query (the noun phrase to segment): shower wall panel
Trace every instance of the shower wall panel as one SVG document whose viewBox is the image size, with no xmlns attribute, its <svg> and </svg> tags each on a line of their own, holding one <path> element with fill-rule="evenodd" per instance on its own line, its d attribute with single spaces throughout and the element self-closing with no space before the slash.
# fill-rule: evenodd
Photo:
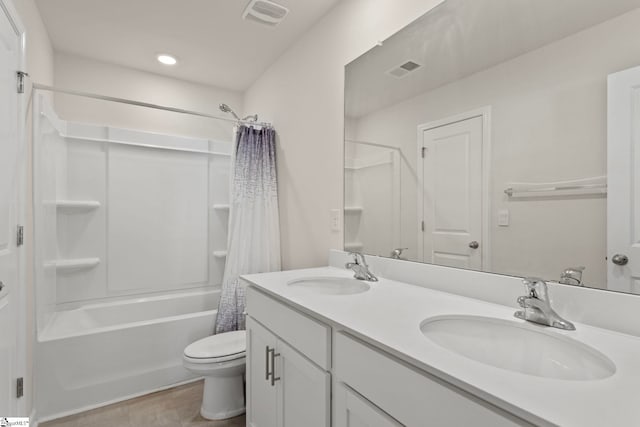
<svg viewBox="0 0 640 427">
<path fill-rule="evenodd" d="M 57 278 L 55 266 L 51 264 L 50 260 L 56 259 L 58 251 L 57 222 L 57 209 L 54 202 L 59 191 L 65 187 L 66 175 L 62 172 L 66 167 L 66 144 L 60 133 L 66 132 L 66 123 L 58 120 L 41 96 L 34 97 L 34 111 L 39 111 L 43 114 L 33 115 L 34 134 L 39 146 L 34 151 L 33 165 L 34 175 L 34 227 L 38 237 L 38 241 L 34 249 L 35 267 L 36 316 L 38 332 L 42 330 L 54 313 L 56 302 L 56 284 Z"/>
<path fill-rule="evenodd" d="M 108 270 L 110 290 L 175 288 L 183 285 L 208 284 L 208 155 L 205 154 L 113 145 L 109 147 L 108 162 Z M 199 149 L 208 150 L 208 141 L 200 141 Z M 174 138 L 174 147 L 180 141 Z"/>
<path fill-rule="evenodd" d="M 228 234 L 230 182 L 229 180 L 231 167 L 229 152 L 230 146 L 229 142 L 210 141 L 210 149 L 216 154 L 209 157 L 209 198 L 210 202 L 209 229 L 209 254 L 211 258 L 209 280 L 211 285 L 220 285 L 222 281 L 226 259 L 227 240 Z"/>
<path fill-rule="evenodd" d="M 345 166 L 345 250 L 363 251 L 368 254 L 388 256 L 394 248 L 401 247 L 400 235 L 401 193 L 400 171 L 401 166 L 399 154 L 393 150 L 383 149 L 375 147 L 360 146 L 356 149 L 351 148 Z"/>
<path fill-rule="evenodd" d="M 97 300 L 124 298 L 128 296 L 155 296 L 187 289 L 220 287 L 225 266 L 229 209 L 229 183 L 231 142 L 168 135 L 60 120 L 50 106 L 38 96 L 33 107 L 40 113 L 34 123 L 35 144 L 34 149 L 34 216 L 36 231 L 36 294 L 39 332 L 45 328 L 54 311 L 72 309 Z"/>
<path fill-rule="evenodd" d="M 72 209 L 58 209 L 57 218 L 58 258 L 67 260 L 93 258 L 99 259 L 100 263 L 93 268 L 81 269 L 59 269 L 57 275 L 56 298 L 57 302 L 72 302 L 104 297 L 107 282 L 106 255 L 106 170 L 106 143 L 89 143 L 85 141 L 66 138 L 66 185 L 65 196 L 57 198 L 71 202 L 86 201 L 99 202 L 100 208 L 94 210 Z M 96 138 L 104 137 L 107 132 L 103 129 L 93 129 L 93 133 L 83 133 Z M 78 131 L 70 126 L 69 131 L 79 135 Z"/>
</svg>

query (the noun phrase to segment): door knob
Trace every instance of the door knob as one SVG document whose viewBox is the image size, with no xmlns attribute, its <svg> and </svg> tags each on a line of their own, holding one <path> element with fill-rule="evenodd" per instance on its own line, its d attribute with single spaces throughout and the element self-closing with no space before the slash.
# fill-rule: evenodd
<svg viewBox="0 0 640 427">
<path fill-rule="evenodd" d="M 612 258 L 612 262 L 617 265 L 622 266 L 628 264 L 629 260 L 627 256 L 623 254 L 615 254 Z"/>
<path fill-rule="evenodd" d="M 4 284 L 1 280 L 0 282 L 0 292 L 2 291 L 5 285 Z"/>
<path fill-rule="evenodd" d="M 470 242 L 468 246 L 472 249 L 478 249 L 480 245 L 479 246 L 479 242 L 475 241 L 471 241 L 473 242 Z"/>
</svg>

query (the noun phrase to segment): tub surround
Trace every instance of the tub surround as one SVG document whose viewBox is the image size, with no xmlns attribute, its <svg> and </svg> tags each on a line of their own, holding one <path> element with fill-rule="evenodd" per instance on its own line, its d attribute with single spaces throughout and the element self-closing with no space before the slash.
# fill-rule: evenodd
<svg viewBox="0 0 640 427">
<path fill-rule="evenodd" d="M 243 276 L 251 287 L 321 322 L 331 326 L 334 332 L 334 345 L 350 335 L 379 351 L 412 366 L 523 420 L 536 425 L 552 425 L 573 426 L 629 425 L 640 418 L 635 392 L 640 375 L 636 354 L 640 354 L 640 340 L 626 324 L 617 325 L 610 319 L 607 329 L 587 325 L 600 323 L 598 315 L 585 312 L 580 317 L 579 304 L 592 308 L 589 293 L 597 291 L 552 285 L 549 290 L 560 313 L 576 324 L 577 331 L 550 330 L 557 334 L 572 338 L 590 346 L 607 356 L 616 366 L 616 372 L 608 378 L 590 381 L 565 381 L 525 375 L 481 364 L 451 352 L 426 339 L 421 333 L 420 323 L 427 318 L 442 315 L 473 315 L 515 321 L 513 314 L 517 307 L 515 298 L 523 293 L 523 287 L 516 285 L 521 279 L 372 257 L 367 258 L 373 272 L 382 278 L 379 283 L 370 283 L 370 291 L 352 295 L 325 295 L 309 293 L 288 285 L 289 281 L 304 277 L 334 276 L 351 277 L 353 273 L 341 267 L 348 258 L 344 252 L 334 251 L 330 255 L 332 267 Z M 605 312 L 615 311 L 615 306 L 604 307 L 602 297 L 611 297 L 612 302 L 620 298 L 618 294 L 599 292 L 598 306 Z M 445 286 L 452 281 L 457 281 L 450 294 L 428 287 L 434 283 Z M 402 272 L 423 285 L 417 286 L 388 278 L 402 276 Z M 468 289 L 468 296 L 454 295 Z M 631 300 L 630 306 L 638 297 L 623 295 Z"/>
<path fill-rule="evenodd" d="M 120 128 L 104 124 L 89 124 L 61 119 L 49 100 L 40 92 L 34 95 L 34 108 L 38 113 L 34 121 L 34 226 L 38 231 L 35 242 L 36 316 L 39 335 L 56 320 L 56 314 L 70 305 L 89 305 L 128 296 L 133 299 L 201 288 L 215 289 L 221 285 L 225 261 L 216 253 L 226 248 L 228 212 L 215 207 L 228 204 L 230 159 L 232 144 L 228 141 L 183 136 Z"/>
<path fill-rule="evenodd" d="M 46 95 L 35 92 L 34 103 L 34 227 L 38 231 L 34 247 L 36 295 L 35 389 L 38 419 L 46 420 L 114 402 L 198 378 L 200 374 L 187 371 L 182 363 L 183 350 L 190 344 L 211 334 L 214 327 L 225 260 L 216 253 L 226 247 L 228 211 L 216 207 L 228 205 L 230 160 L 232 145 L 229 141 L 120 128 L 103 123 L 89 124 L 61 119 Z M 231 124 L 215 125 L 226 135 L 231 136 Z"/>
</svg>

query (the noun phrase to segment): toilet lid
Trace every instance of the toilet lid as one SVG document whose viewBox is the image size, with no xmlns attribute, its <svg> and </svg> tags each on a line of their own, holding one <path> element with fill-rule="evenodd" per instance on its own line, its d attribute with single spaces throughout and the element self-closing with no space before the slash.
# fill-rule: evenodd
<svg viewBox="0 0 640 427">
<path fill-rule="evenodd" d="M 224 358 L 229 359 L 229 356 L 237 355 L 239 357 L 243 357 L 246 349 L 246 331 L 233 331 L 206 337 L 195 342 L 186 347 L 184 351 L 184 355 L 193 359 L 203 359 Z"/>
</svg>

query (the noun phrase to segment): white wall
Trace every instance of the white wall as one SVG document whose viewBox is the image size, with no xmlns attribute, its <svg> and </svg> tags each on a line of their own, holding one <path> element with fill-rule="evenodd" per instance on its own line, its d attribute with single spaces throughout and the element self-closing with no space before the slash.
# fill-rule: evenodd
<svg viewBox="0 0 640 427">
<path fill-rule="evenodd" d="M 257 111 L 263 118 L 274 122 L 278 135 L 278 168 L 283 268 L 287 269 L 326 265 L 329 248 L 343 248 L 343 232 L 331 232 L 330 210 L 343 207 L 343 112 L 344 66 L 382 40 L 388 37 L 442 1 L 439 0 L 343 0 L 273 64 L 245 93 L 245 111 Z"/>
<path fill-rule="evenodd" d="M 33 347 L 35 336 L 35 318 L 34 311 L 35 305 L 33 273 L 32 265 L 33 259 L 33 212 L 31 196 L 32 190 L 32 183 L 31 128 L 27 125 L 27 150 L 25 154 L 27 161 L 25 201 L 26 206 L 25 219 L 25 241 L 24 254 L 26 266 L 25 270 L 26 300 L 25 314 L 26 324 L 26 360 L 24 409 L 26 415 L 31 412 L 33 405 L 33 377 L 32 373 Z M 30 75 L 31 80 L 40 82 L 44 84 L 52 84 L 54 79 L 53 50 L 52 46 L 38 10 L 33 0 L 14 0 L 13 3 L 25 28 L 26 42 L 26 70 Z M 31 124 L 31 102 L 24 123 Z M 31 92 L 26 90 L 25 99 L 31 96 Z"/>
<path fill-rule="evenodd" d="M 606 79 L 608 74 L 637 65 L 640 61 L 640 46 L 635 42 L 640 36 L 640 10 L 636 10 L 594 27 L 469 77 L 360 118 L 353 127 L 357 139 L 400 146 L 410 159 L 416 162 L 416 130 L 418 125 L 488 105 L 492 107 L 491 215 L 490 222 L 493 264 L 490 271 L 521 276 L 535 275 L 556 281 L 565 267 L 586 265 L 585 282 L 592 286 L 606 287 L 606 198 L 580 198 L 553 200 L 509 200 L 503 192 L 511 182 L 550 182 L 606 175 Z M 403 181 L 403 245 L 415 247 L 419 235 L 417 214 L 415 181 L 408 174 Z M 512 224 L 508 227 L 497 227 L 497 213 L 499 209 L 510 209 Z"/>
<path fill-rule="evenodd" d="M 219 103 L 226 103 L 241 115 L 243 101 L 241 93 L 203 85 L 84 58 L 57 52 L 55 56 L 55 86 L 61 88 L 75 90 L 196 111 L 218 116 L 226 117 L 218 108 Z M 55 94 L 55 110 L 62 119 L 77 122 L 85 122 L 124 128 L 194 137 L 217 138 L 230 141 L 232 136 L 232 126 L 230 122 L 154 110 L 144 107 L 135 107 L 104 101 L 89 100 L 76 96 Z"/>
</svg>

